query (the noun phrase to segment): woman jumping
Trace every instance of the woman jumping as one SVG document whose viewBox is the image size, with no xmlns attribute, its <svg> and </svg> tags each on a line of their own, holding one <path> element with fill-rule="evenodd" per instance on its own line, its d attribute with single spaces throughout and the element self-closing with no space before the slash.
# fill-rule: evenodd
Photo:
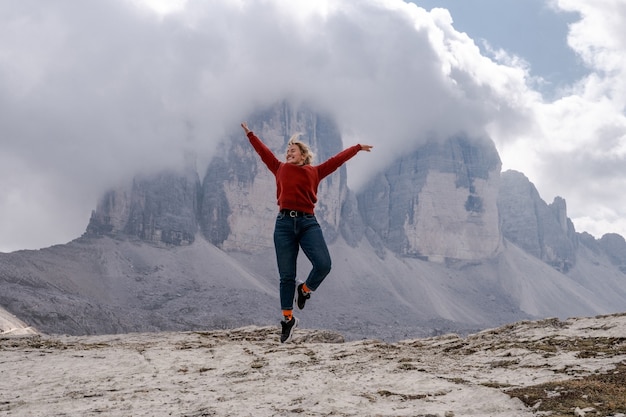
<svg viewBox="0 0 626 417">
<path fill-rule="evenodd" d="M 312 292 L 316 290 L 331 270 L 331 258 L 320 226 L 314 214 L 314 210 L 317 199 L 317 193 L 319 182 L 361 151 L 370 151 L 373 146 L 357 144 L 346 149 L 319 165 L 312 165 L 313 154 L 307 145 L 299 140 L 297 134 L 291 137 L 287 145 L 286 162 L 279 161 L 268 147 L 248 128 L 244 121 L 241 125 L 250 142 L 265 164 L 276 178 L 278 212 L 274 232 L 274 242 L 280 280 L 280 300 L 283 317 L 281 339 L 281 343 L 291 342 L 294 330 L 298 324 L 298 319 L 293 316 L 294 295 L 299 309 L 303 309 Z M 312 264 L 312 268 L 305 282 L 296 285 L 296 273 L 297 257 L 300 247 Z"/>
</svg>

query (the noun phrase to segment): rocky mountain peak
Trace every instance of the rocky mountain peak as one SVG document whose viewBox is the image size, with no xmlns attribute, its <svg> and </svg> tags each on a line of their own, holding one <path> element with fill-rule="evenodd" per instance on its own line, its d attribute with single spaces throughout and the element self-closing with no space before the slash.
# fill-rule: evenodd
<svg viewBox="0 0 626 417">
<path fill-rule="evenodd" d="M 86 236 L 102 236 L 100 235 L 131 237 L 156 244 L 187 245 L 194 242 L 197 229 L 198 197 L 200 184 L 198 174 L 193 170 L 188 169 L 183 172 L 165 171 L 150 175 L 137 175 L 129 185 L 106 192 L 93 212 L 86 230 Z"/>
<path fill-rule="evenodd" d="M 198 231 L 210 242 L 226 250 L 256 251 L 271 247 L 273 222 L 277 211 L 274 178 L 264 165 L 240 129 L 236 129 L 224 142 L 220 151 L 211 161 L 202 180 L 195 169 L 195 159 L 187 158 L 187 166 L 183 173 L 167 171 L 154 174 L 136 176 L 130 185 L 105 192 L 92 215 L 86 232 L 86 236 L 126 236 L 153 243 L 173 245 L 186 245 L 193 243 Z M 313 111 L 306 106 L 294 107 L 286 103 L 280 103 L 270 109 L 253 114 L 248 120 L 249 125 L 280 160 L 283 156 L 287 143 L 293 133 L 302 133 L 301 138 L 310 145 L 316 156 L 316 163 L 322 162 L 343 149 L 340 132 L 332 118 Z M 339 235 L 341 208 L 348 192 L 345 165 L 321 183 L 318 192 L 320 201 L 315 210 L 330 242 Z"/>
<path fill-rule="evenodd" d="M 379 173 L 357 193 L 347 188 L 347 170 L 343 167 L 321 182 L 317 214 L 333 255 L 333 271 L 314 299 L 314 308 L 299 313 L 304 323 L 342 331 L 348 338 L 370 337 L 398 339 L 413 335 L 460 333 L 527 318 L 593 315 L 622 311 L 626 297 L 626 240 L 612 233 L 599 240 L 588 234 L 577 234 L 568 216 L 565 200 L 559 197 L 547 205 L 527 177 L 513 170 L 500 174 L 501 162 L 492 141 L 460 136 L 441 141 L 425 141 Z M 236 125 L 200 178 L 190 156 L 185 169 L 137 176 L 127 185 L 105 193 L 93 213 L 84 236 L 68 244 L 39 250 L 0 254 L 0 305 L 30 325 L 49 333 L 86 334 L 166 330 L 215 329 L 250 324 L 275 325 L 279 310 L 272 233 L 276 211 L 275 180 Z M 297 107 L 282 103 L 247 118 L 250 126 L 280 158 L 293 132 L 302 132 L 321 162 L 344 147 L 335 121 L 304 106 Z"/>
<path fill-rule="evenodd" d="M 611 262 L 618 267 L 622 272 L 626 273 L 626 240 L 620 234 L 610 233 L 601 237 L 598 242 L 600 246 L 608 256 Z"/>
<path fill-rule="evenodd" d="M 573 224 L 568 218 L 565 200 L 559 197 L 555 198 L 552 204 L 548 205 L 541 198 L 535 187 L 524 174 L 516 171 L 507 171 L 501 174 L 501 186 L 498 198 L 498 208 L 502 222 L 502 233 L 504 237 L 534 256 L 553 266 L 558 270 L 566 272 L 573 266 L 576 260 L 576 251 L 578 240 Z"/>
<path fill-rule="evenodd" d="M 347 172 L 345 166 L 321 182 L 316 213 L 330 243 L 340 236 L 355 247 L 365 237 L 381 257 L 388 250 L 398 255 L 432 261 L 477 260 L 492 258 L 500 252 L 505 238 L 560 271 L 568 271 L 575 263 L 579 239 L 569 218 L 565 200 L 557 196 L 549 206 L 542 200 L 533 184 L 522 173 L 511 171 L 500 173 L 501 161 L 492 140 L 458 136 L 442 141 L 427 140 L 415 150 L 404 155 L 377 175 L 356 195 L 347 188 Z M 226 250 L 258 252 L 272 247 L 273 222 L 276 212 L 275 181 L 239 129 L 235 128 L 209 164 L 201 181 L 196 169 L 195 158 L 187 158 L 186 168 L 181 172 L 167 171 L 148 176 L 136 176 L 129 185 L 105 193 L 92 215 L 85 235 L 129 236 L 148 242 L 170 245 L 189 245 L 200 232 L 206 240 Z M 344 148 L 335 120 L 304 105 L 296 107 L 283 102 L 250 116 L 247 123 L 280 159 L 291 135 L 299 131 L 312 148 L 319 164 Z M 619 243 L 609 236 L 597 248 L 609 250 L 613 261 L 620 265 L 626 264 Z"/>
<path fill-rule="evenodd" d="M 358 195 L 359 209 L 370 232 L 368 236 L 374 246 L 381 245 L 401 255 L 437 261 L 461 259 L 466 260 L 484 259 L 496 255 L 501 244 L 497 206 L 501 162 L 492 141 L 457 137 L 441 142 L 429 141 L 415 151 L 404 156 L 380 174 Z"/>
</svg>

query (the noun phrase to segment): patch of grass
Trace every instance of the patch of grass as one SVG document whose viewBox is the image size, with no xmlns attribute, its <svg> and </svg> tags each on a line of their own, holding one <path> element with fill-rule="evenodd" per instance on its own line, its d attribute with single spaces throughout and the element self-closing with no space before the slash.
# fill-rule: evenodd
<svg viewBox="0 0 626 417">
<path fill-rule="evenodd" d="M 501 389 L 506 388 L 512 386 L 509 384 L 491 381 L 490 382 L 486 382 L 481 384 L 482 385 L 490 388 L 494 388 Z"/>
<path fill-rule="evenodd" d="M 455 377 L 451 378 L 442 378 L 449 381 L 453 383 L 460 384 L 469 384 L 469 381 L 459 377 Z"/>
<path fill-rule="evenodd" d="M 583 358 L 603 356 L 608 357 L 625 354 L 626 352 L 626 338 L 622 337 L 603 337 L 575 338 L 571 339 L 560 336 L 550 336 L 539 340 L 523 342 L 517 341 L 505 342 L 487 347 L 484 349 L 494 351 L 508 349 L 524 349 L 538 353 L 543 353 L 545 357 L 549 357 L 561 351 L 579 352 L 578 357 Z"/>
<path fill-rule="evenodd" d="M 445 395 L 449 392 L 444 391 L 440 391 L 432 393 L 416 394 L 405 394 L 393 392 L 386 390 L 380 390 L 376 393 L 382 397 L 393 397 L 391 396 L 399 397 L 401 401 L 418 400 L 427 398 L 432 397 Z"/>
<path fill-rule="evenodd" d="M 443 348 L 442 351 L 446 353 L 449 353 L 454 351 L 458 351 L 462 352 L 467 345 L 468 347 L 468 343 L 465 341 L 461 341 L 461 342 L 453 344 L 450 345 Z"/>
<path fill-rule="evenodd" d="M 398 365 L 397 369 L 400 370 L 406 371 L 419 370 L 419 367 L 416 365 L 412 363 L 407 362 L 403 362 Z"/>
<path fill-rule="evenodd" d="M 518 398 L 529 407 L 534 407 L 537 411 L 552 412 L 551 416 L 571 416 L 573 411 L 577 407 L 582 409 L 590 407 L 596 410 L 597 415 L 612 415 L 618 413 L 626 413 L 626 362 L 621 362 L 615 369 L 603 374 L 595 374 L 576 379 L 552 382 L 529 387 L 517 388 L 505 391 L 511 397 Z"/>
<path fill-rule="evenodd" d="M 494 361 L 490 363 L 491 368 L 507 368 L 512 366 L 517 365 L 520 363 L 520 359 L 514 359 L 510 360 L 502 360 Z"/>
</svg>

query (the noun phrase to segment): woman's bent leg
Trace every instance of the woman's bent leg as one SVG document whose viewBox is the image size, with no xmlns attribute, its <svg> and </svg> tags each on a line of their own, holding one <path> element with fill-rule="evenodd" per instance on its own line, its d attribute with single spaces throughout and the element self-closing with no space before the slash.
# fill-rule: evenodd
<svg viewBox="0 0 626 417">
<path fill-rule="evenodd" d="M 330 272 L 331 268 L 331 258 L 320 226 L 315 218 L 305 218 L 305 224 L 301 231 L 300 244 L 305 254 L 312 264 L 312 269 L 309 274 L 306 281 L 306 285 L 310 290 L 315 291 Z"/>
</svg>

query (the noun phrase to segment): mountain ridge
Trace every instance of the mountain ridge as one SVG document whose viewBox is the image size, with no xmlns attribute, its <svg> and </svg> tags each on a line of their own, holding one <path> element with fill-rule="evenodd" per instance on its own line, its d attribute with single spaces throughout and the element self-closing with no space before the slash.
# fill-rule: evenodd
<svg viewBox="0 0 626 417">
<path fill-rule="evenodd" d="M 626 243 L 620 235 L 609 234 L 600 239 L 574 231 L 563 198 L 546 205 L 531 182 L 521 172 L 503 172 L 494 143 L 486 139 L 455 137 L 442 142 L 427 141 L 369 180 L 368 186 L 355 193 L 348 186 L 345 165 L 321 184 L 317 214 L 333 256 L 333 271 L 303 311 L 296 311 L 305 324 L 343 332 L 350 340 L 376 335 L 387 340 L 452 331 L 462 333 L 524 319 L 604 314 L 620 311 L 626 299 Z M 214 156 L 201 180 L 191 156 L 181 171 L 163 171 L 151 176 L 137 176 L 129 185 L 105 193 L 93 213 L 84 235 L 67 244 L 39 250 L 0 254 L 0 306 L 46 333 L 88 334 L 169 330 L 195 330 L 275 323 L 279 315 L 272 229 L 276 213 L 274 180 L 240 132 L 226 138 L 220 153 Z M 342 148 L 340 132 L 332 118 L 285 102 L 251 116 L 248 121 L 275 153 L 282 152 L 292 131 L 304 131 L 321 161 Z M 309 271 L 306 260 L 300 257 L 298 271 Z"/>
</svg>

